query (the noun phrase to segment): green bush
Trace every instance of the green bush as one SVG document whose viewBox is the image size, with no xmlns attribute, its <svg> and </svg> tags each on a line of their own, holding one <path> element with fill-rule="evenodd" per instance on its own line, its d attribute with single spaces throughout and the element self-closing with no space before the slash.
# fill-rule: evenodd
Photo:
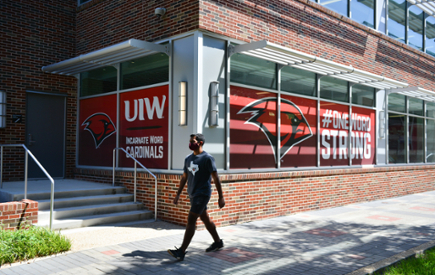
<svg viewBox="0 0 435 275">
<path fill-rule="evenodd" d="M 0 230 L 0 266 L 7 263 L 13 263 L 19 261 L 28 260 L 37 257 L 46 256 L 70 250 L 71 246 L 70 240 L 54 231 L 51 231 L 45 228 L 37 227 L 31 227 L 14 231 Z"/>
</svg>

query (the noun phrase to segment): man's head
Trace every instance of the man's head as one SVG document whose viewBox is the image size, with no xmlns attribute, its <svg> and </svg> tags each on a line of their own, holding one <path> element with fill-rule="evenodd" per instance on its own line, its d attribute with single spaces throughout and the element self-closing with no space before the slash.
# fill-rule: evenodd
<svg viewBox="0 0 435 275">
<path fill-rule="evenodd" d="M 190 137 L 193 138 L 191 137 L 195 138 L 195 139 L 198 143 L 202 142 L 202 146 L 205 142 L 205 138 L 204 135 L 200 133 L 195 133 L 197 134 L 191 134 Z"/>
<path fill-rule="evenodd" d="M 205 138 L 203 134 L 197 133 L 195 134 L 191 134 L 190 137 L 190 141 L 191 143 L 196 141 L 201 147 L 205 142 Z"/>
</svg>

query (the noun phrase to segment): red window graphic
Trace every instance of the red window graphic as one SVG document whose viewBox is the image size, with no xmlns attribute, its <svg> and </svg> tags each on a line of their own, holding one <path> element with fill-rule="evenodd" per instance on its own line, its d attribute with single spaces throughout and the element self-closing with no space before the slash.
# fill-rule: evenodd
<svg viewBox="0 0 435 275">
<path fill-rule="evenodd" d="M 230 134 L 230 165 L 232 169 L 237 168 L 243 169 L 275 167 L 278 159 L 283 167 L 291 167 L 316 166 L 316 141 L 315 137 L 316 115 L 316 101 L 288 96 L 282 96 L 280 104 L 281 130 L 279 140 L 277 134 L 277 95 L 272 93 L 239 87 L 231 87 L 231 94 L 230 103 L 231 107 Z"/>
<path fill-rule="evenodd" d="M 375 111 L 373 110 L 356 107 L 352 107 L 352 115 L 350 119 L 352 127 L 351 138 L 351 149 L 352 165 L 371 165 L 375 164 L 376 141 L 375 131 L 376 127 L 375 120 L 376 122 Z"/>
<path fill-rule="evenodd" d="M 276 159 L 275 154 L 276 150 L 277 138 L 276 125 L 277 121 L 276 114 L 276 94 L 241 87 L 231 86 L 230 103 L 230 168 L 235 169 L 268 168 L 276 167 Z"/>
<path fill-rule="evenodd" d="M 112 151 L 116 146 L 117 104 L 116 95 L 110 95 L 106 96 L 80 100 L 79 123 L 79 150 L 78 163 L 79 165 L 102 166 L 112 166 Z"/>
<path fill-rule="evenodd" d="M 120 112 L 119 116 L 120 120 L 119 146 L 125 148 L 127 152 L 137 159 L 147 168 L 155 168 L 166 169 L 168 161 L 168 100 L 169 88 L 166 84 L 165 86 L 156 87 L 128 92 L 120 94 Z M 119 166 L 124 167 L 133 167 L 134 163 L 131 158 L 127 158 L 125 154 L 119 153 Z"/>
<path fill-rule="evenodd" d="M 317 101 L 303 98 L 294 97 L 286 95 L 281 95 L 281 123 L 280 127 L 281 145 L 281 167 L 315 167 L 317 164 L 317 129 L 316 131 L 317 123 Z"/>
<path fill-rule="evenodd" d="M 327 102 L 321 102 L 320 111 L 320 152 L 321 166 L 344 166 L 349 165 L 349 158 L 352 158 L 352 165 L 374 164 L 375 146 L 375 111 L 363 108 L 353 107 L 353 111 L 350 116 L 348 106 Z M 350 129 L 352 129 L 351 134 L 349 138 Z"/>
</svg>

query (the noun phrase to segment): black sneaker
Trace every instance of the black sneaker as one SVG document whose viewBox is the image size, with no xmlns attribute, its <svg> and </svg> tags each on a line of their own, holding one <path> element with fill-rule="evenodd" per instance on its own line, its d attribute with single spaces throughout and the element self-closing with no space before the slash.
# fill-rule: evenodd
<svg viewBox="0 0 435 275">
<path fill-rule="evenodd" d="M 208 252 L 218 251 L 220 249 L 224 247 L 223 241 L 222 238 L 219 242 L 215 242 L 208 247 L 205 251 Z"/>
<path fill-rule="evenodd" d="M 185 256 L 187 252 L 187 251 L 183 253 L 179 248 L 175 247 L 175 250 L 167 249 L 169 250 L 167 250 L 169 254 L 175 258 L 180 261 L 183 261 Z"/>
</svg>

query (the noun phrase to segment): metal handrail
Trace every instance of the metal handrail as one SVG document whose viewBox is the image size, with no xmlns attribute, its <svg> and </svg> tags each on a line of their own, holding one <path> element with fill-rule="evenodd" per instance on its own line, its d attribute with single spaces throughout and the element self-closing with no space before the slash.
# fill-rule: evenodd
<svg viewBox="0 0 435 275">
<path fill-rule="evenodd" d="M 39 162 L 36 158 L 27 147 L 23 144 L 0 144 L 1 149 L 0 158 L 0 174 L 1 190 L 3 187 L 3 147 L 23 147 L 25 150 L 25 178 L 24 195 L 24 199 L 27 199 L 27 191 L 28 169 L 28 155 L 30 155 L 39 167 L 45 174 L 49 179 L 51 182 L 50 208 L 50 225 L 49 227 L 51 231 L 52 229 L 53 216 L 54 200 L 54 186 L 55 184 L 53 179 L 48 173 L 46 170 Z"/>
<path fill-rule="evenodd" d="M 121 150 L 125 152 L 127 156 L 134 160 L 134 201 L 136 204 L 136 184 L 137 164 L 138 164 L 144 169 L 152 176 L 154 177 L 155 181 L 155 222 L 157 219 L 157 177 L 151 172 L 135 158 L 130 154 L 124 149 L 124 148 L 120 147 L 118 148 L 114 148 L 113 151 L 113 173 L 112 186 L 114 186 L 115 182 L 115 174 L 116 154 L 116 150 Z"/>
</svg>

